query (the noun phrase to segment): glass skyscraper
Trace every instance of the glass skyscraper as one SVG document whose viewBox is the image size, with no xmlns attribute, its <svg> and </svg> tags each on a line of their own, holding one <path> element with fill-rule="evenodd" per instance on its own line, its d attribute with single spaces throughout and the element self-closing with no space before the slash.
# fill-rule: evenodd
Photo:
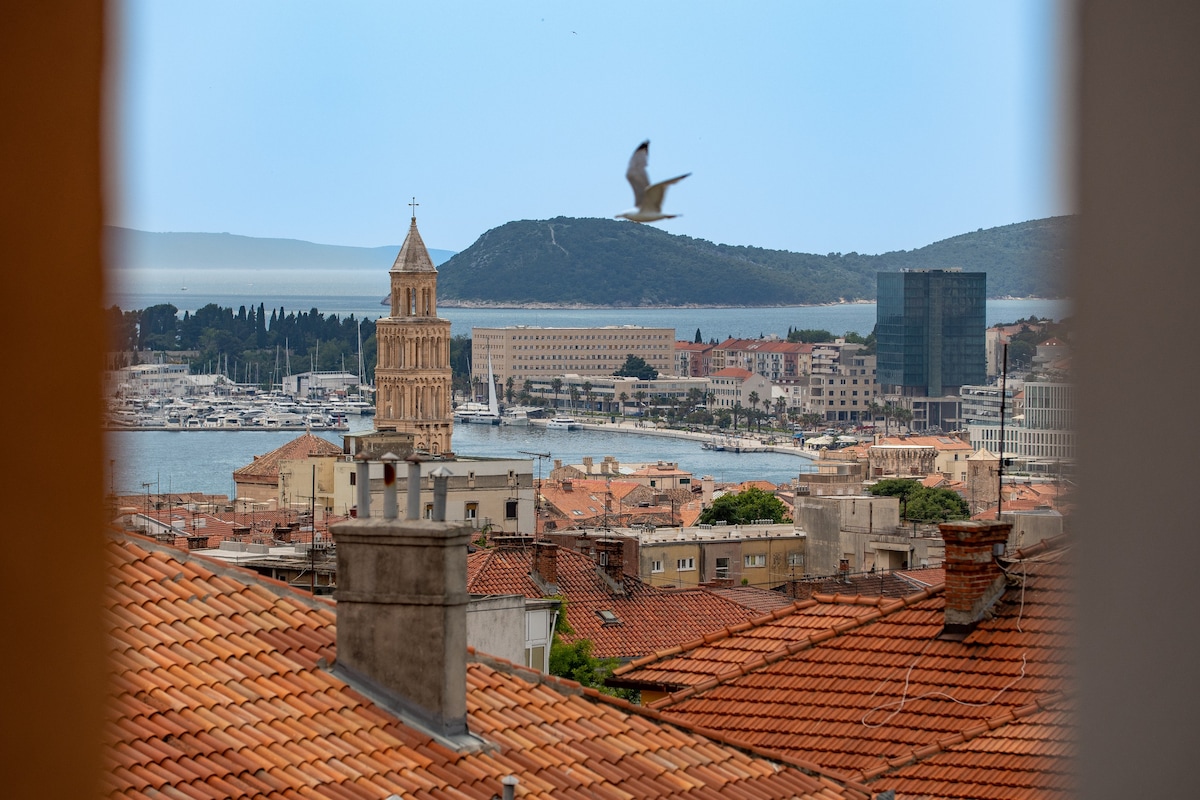
<svg viewBox="0 0 1200 800">
<path fill-rule="evenodd" d="M 877 380 L 882 393 L 907 397 L 940 398 L 956 394 L 962 385 L 986 384 L 986 273 L 955 270 L 906 270 L 899 272 L 881 272 L 877 274 Z"/>
</svg>

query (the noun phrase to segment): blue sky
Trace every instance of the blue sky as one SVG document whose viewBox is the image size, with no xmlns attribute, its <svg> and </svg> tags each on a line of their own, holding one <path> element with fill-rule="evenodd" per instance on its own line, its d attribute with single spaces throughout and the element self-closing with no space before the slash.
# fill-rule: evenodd
<svg viewBox="0 0 1200 800">
<path fill-rule="evenodd" d="M 612 216 L 633 204 L 623 169 L 636 144 L 649 138 L 651 179 L 693 173 L 668 191 L 664 209 L 683 216 L 654 224 L 661 229 L 715 242 L 813 253 L 905 251 L 965 232 L 1072 212 L 1061 186 L 1064 168 L 1059 5 L 1051 0 L 840 2 L 829 0 L 762 2 L 357 2 L 353 3 L 118 0 L 113 7 L 109 223 L 149 231 L 221 232 L 355 246 L 399 244 L 406 231 L 413 196 L 424 243 L 433 249 L 464 250 L 489 229 L 513 220 Z"/>
</svg>

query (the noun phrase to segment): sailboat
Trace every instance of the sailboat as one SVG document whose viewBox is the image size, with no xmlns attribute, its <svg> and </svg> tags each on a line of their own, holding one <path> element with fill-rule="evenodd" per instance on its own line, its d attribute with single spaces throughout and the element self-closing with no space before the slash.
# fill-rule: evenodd
<svg viewBox="0 0 1200 800">
<path fill-rule="evenodd" d="M 466 423 L 498 425 L 501 420 L 491 357 L 489 352 L 488 364 L 489 368 L 488 381 L 489 397 L 487 405 L 475 402 L 469 402 L 461 404 L 454 409 L 454 421 Z"/>
</svg>

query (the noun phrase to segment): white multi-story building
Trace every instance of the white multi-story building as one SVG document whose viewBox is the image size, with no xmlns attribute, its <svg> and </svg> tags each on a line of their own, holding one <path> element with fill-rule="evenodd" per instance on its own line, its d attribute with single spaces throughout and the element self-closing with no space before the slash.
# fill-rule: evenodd
<svg viewBox="0 0 1200 800">
<path fill-rule="evenodd" d="M 588 328 L 552 328 L 521 325 L 498 328 L 472 327 L 472 382 L 486 386 L 490 362 L 494 378 L 502 388 L 511 376 L 518 390 L 524 381 L 574 374 L 585 376 L 608 376 L 620 369 L 629 355 L 639 357 L 662 375 L 674 375 L 675 328 L 652 328 L 629 325 Z"/>
<path fill-rule="evenodd" d="M 972 447 L 1018 459 L 1028 471 L 1055 471 L 1065 462 L 1073 462 L 1076 454 L 1076 437 L 1073 427 L 1073 389 L 1071 383 L 1030 380 L 1024 382 L 1022 390 L 1010 390 L 1011 411 L 1006 411 L 1003 448 L 1000 442 L 1000 423 L 997 409 L 995 418 L 990 421 L 983 419 L 968 421 L 966 426 Z M 964 387 L 964 391 L 973 388 L 993 388 L 997 393 L 994 403 L 999 403 L 998 387 Z M 964 395 L 964 417 L 966 408 Z"/>
<path fill-rule="evenodd" d="M 772 406 L 772 384 L 766 377 L 738 367 L 727 367 L 708 376 L 709 391 L 712 401 L 709 405 L 710 410 L 731 409 L 737 406 L 747 409 L 754 407 L 750 400 L 750 395 L 756 392 L 758 399 L 757 409 L 769 411 Z"/>
<path fill-rule="evenodd" d="M 968 385 L 960 388 L 961 406 L 961 418 L 966 425 L 977 424 L 990 425 L 999 424 L 1002 407 L 1006 426 L 1014 424 L 1014 419 L 1019 413 L 1014 402 L 1015 397 L 1021 388 L 1021 381 L 1008 380 L 1002 392 L 1000 384 L 990 385 Z"/>
</svg>

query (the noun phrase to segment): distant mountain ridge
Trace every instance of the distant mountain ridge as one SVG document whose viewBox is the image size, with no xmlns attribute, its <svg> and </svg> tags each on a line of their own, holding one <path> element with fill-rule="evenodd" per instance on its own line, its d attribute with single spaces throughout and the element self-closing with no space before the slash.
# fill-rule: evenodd
<svg viewBox="0 0 1200 800">
<path fill-rule="evenodd" d="M 912 269 L 957 269 L 986 272 L 988 297 L 1066 297 L 1064 269 L 1074 218 L 1067 216 L 1036 220 L 964 234 L 914 250 L 870 256 L 856 253 L 819 255 L 720 244 L 669 233 L 653 226 L 606 219 L 574 218 L 511 222 L 490 230 L 439 268 L 439 302 L 445 305 L 661 306 L 738 307 L 806 305 L 875 300 L 876 273 Z"/>
<path fill-rule="evenodd" d="M 560 217 L 549 220 L 513 221 L 487 231 L 463 252 L 429 249 L 439 272 L 439 305 L 450 306 L 653 307 L 744 307 L 810 305 L 875 300 L 876 273 L 913 269 L 957 269 L 986 272 L 988 297 L 1066 297 L 1065 264 L 1075 218 L 1062 215 L 963 234 L 913 250 L 872 255 L 832 253 L 821 255 L 721 244 L 669 233 L 655 226 L 605 219 Z M 106 229 L 109 263 L 118 269 L 149 268 L 205 269 L 210 268 L 388 270 L 401 245 L 368 248 L 317 244 L 300 240 L 259 238 L 222 233 L 154 233 L 111 227 Z"/>
<path fill-rule="evenodd" d="M 389 270 L 401 248 L 400 244 L 369 248 L 320 244 L 294 239 L 251 237 L 226 233 L 150 232 L 113 226 L 105 226 L 105 245 L 110 265 L 117 269 L 138 269 L 161 268 L 199 270 L 219 268 Z M 440 265 L 454 255 L 454 251 L 432 249 L 428 250 L 435 264 Z"/>
</svg>

